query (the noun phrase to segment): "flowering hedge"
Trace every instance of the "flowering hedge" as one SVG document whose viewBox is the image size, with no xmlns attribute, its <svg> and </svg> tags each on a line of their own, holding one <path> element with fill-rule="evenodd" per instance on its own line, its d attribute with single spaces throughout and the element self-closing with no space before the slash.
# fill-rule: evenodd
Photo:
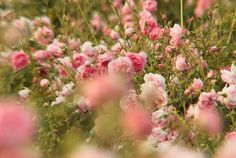
<svg viewBox="0 0 236 158">
<path fill-rule="evenodd" d="M 233 147 L 236 143 L 236 67 L 235 63 L 236 57 L 236 10 L 234 0 L 189 0 L 185 1 L 151 0 L 83 0 L 39 0 L 35 1 L 27 0 L 7 0 L 0 3 L 0 31 L 2 35 L 0 41 L 0 158 L 14 157 L 19 158 L 57 157 L 62 158 L 107 158 L 114 157 L 131 158 L 135 157 L 160 158 L 177 158 L 181 157 L 192 158 L 236 158 L 236 152 Z"/>
</svg>

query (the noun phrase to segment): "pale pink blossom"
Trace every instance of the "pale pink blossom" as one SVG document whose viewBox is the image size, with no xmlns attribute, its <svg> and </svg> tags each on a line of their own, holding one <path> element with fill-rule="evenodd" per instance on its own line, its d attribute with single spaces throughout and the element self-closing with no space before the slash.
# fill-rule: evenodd
<svg viewBox="0 0 236 158">
<path fill-rule="evenodd" d="M 223 70 L 219 71 L 221 72 L 221 77 L 223 81 L 231 85 L 236 85 L 236 67 L 233 63 L 231 66 L 230 72 L 229 70 Z"/>
<path fill-rule="evenodd" d="M 236 144 L 236 139 L 231 139 L 233 140 L 229 140 L 225 141 L 223 145 L 217 150 L 216 155 L 215 157 L 218 158 L 235 158 L 236 156 L 236 152 L 235 148 Z"/>
<path fill-rule="evenodd" d="M 155 12 L 157 9 L 157 4 L 156 0 L 148 0 L 144 1 L 142 5 L 143 9 L 148 11 L 151 12 Z"/>
<path fill-rule="evenodd" d="M 203 16 L 204 12 L 209 9 L 211 4 L 212 4 L 214 0 L 198 0 L 197 5 L 195 9 L 195 14 L 198 18 L 199 17 Z"/>
<path fill-rule="evenodd" d="M 46 27 L 44 27 L 40 28 L 42 27 L 39 28 L 35 31 L 34 36 L 35 40 L 41 45 L 46 45 L 50 43 L 53 39 L 54 38 L 54 34 L 52 30 Z"/>
<path fill-rule="evenodd" d="M 176 58 L 175 68 L 180 71 L 184 71 L 188 69 L 189 67 L 185 59 L 185 57 L 183 57 L 180 53 Z"/>
<path fill-rule="evenodd" d="M 210 109 L 215 108 L 217 99 L 217 93 L 216 95 L 215 91 L 210 91 L 212 92 L 202 92 L 199 97 L 199 102 L 198 100 L 197 106 L 201 109 Z"/>
<path fill-rule="evenodd" d="M 167 101 L 168 97 L 166 92 L 163 88 L 163 87 L 155 85 L 155 83 L 151 82 L 146 82 L 141 85 L 141 92 L 140 96 L 142 100 L 143 99 L 146 104 L 152 106 L 161 107 L 167 103 Z"/>
<path fill-rule="evenodd" d="M 52 56 L 57 57 L 61 57 L 63 54 L 63 50 L 62 49 L 64 46 L 64 44 L 59 42 L 58 40 L 54 40 L 52 44 L 51 42 L 51 44 L 47 46 L 47 50 Z"/>
<path fill-rule="evenodd" d="M 109 74 L 113 75 L 117 76 L 115 75 L 120 75 L 126 77 L 128 78 L 126 79 L 130 79 L 132 78 L 134 74 L 134 70 L 132 62 L 128 57 L 120 57 L 116 59 L 115 59 L 110 62 L 109 62 L 108 66 L 108 70 Z"/>
<path fill-rule="evenodd" d="M 100 78 L 95 78 L 95 79 L 90 81 L 86 84 L 85 85 L 83 92 L 84 96 L 86 100 L 86 105 L 87 103 L 88 108 L 97 108 L 102 106 L 105 102 L 113 99 L 120 95 L 119 94 L 122 88 L 119 83 L 113 81 L 111 77 L 104 77 Z"/>
<path fill-rule="evenodd" d="M 22 51 L 17 51 L 19 52 L 14 52 L 11 57 L 11 64 L 14 70 L 20 70 L 28 66 L 30 61 L 29 58 L 28 54 L 26 54 L 26 53 Z"/>
<path fill-rule="evenodd" d="M 0 105 L 0 146 L 3 147 L 21 146 L 30 141 L 33 135 L 34 131 L 33 116 L 31 110 L 27 109 L 27 108 L 12 102 L 1 102 Z"/>
<path fill-rule="evenodd" d="M 183 28 L 181 28 L 181 26 L 177 24 L 175 24 L 171 29 L 170 27 L 170 31 L 171 39 L 170 44 L 176 47 L 178 47 L 180 45 L 181 41 L 181 39 L 184 33 Z"/>
<path fill-rule="evenodd" d="M 200 79 L 198 79 L 194 78 L 192 85 L 191 83 L 191 88 L 195 91 L 200 91 L 203 87 L 203 81 Z"/>
<path fill-rule="evenodd" d="M 119 33 L 113 30 L 110 32 L 111 39 L 112 38 L 114 40 L 118 40 L 120 37 Z"/>
<path fill-rule="evenodd" d="M 228 141 L 236 140 L 236 131 L 234 131 L 229 133 L 225 136 L 225 139 Z"/>
<path fill-rule="evenodd" d="M 158 74 L 148 73 L 149 74 L 145 74 L 144 79 L 145 83 L 147 82 L 151 82 L 154 86 L 158 87 L 162 87 L 164 90 L 166 87 L 165 79 L 162 75 Z"/>
<path fill-rule="evenodd" d="M 222 91 L 223 92 L 218 92 L 219 96 L 219 98 L 220 102 L 228 108 L 235 108 L 236 106 L 236 85 L 231 85 L 227 87 L 227 86 L 224 87 Z"/>
<path fill-rule="evenodd" d="M 43 60 L 47 60 L 51 58 L 51 55 L 48 51 L 44 50 L 40 50 L 36 51 L 34 54 L 33 52 L 33 57 L 37 60 L 42 61 Z"/>
<path fill-rule="evenodd" d="M 48 79 L 43 79 L 41 80 L 40 81 L 40 86 L 43 87 L 47 87 L 50 83 Z"/>
<path fill-rule="evenodd" d="M 87 41 L 88 42 L 83 43 L 83 45 L 81 47 L 82 52 L 89 57 L 93 57 L 92 58 L 97 56 L 97 52 L 96 51 L 92 45 L 92 43 Z"/>
<path fill-rule="evenodd" d="M 152 124 L 148 114 L 147 112 L 140 108 L 134 108 L 136 109 L 131 109 L 124 113 L 125 114 L 121 117 L 122 119 L 122 123 L 125 130 L 126 134 L 133 136 L 138 139 L 140 139 L 144 138 L 151 133 Z"/>
<path fill-rule="evenodd" d="M 80 42 L 81 44 L 80 39 L 70 39 L 68 43 L 68 47 L 70 51 L 79 51 L 80 49 Z"/>
</svg>

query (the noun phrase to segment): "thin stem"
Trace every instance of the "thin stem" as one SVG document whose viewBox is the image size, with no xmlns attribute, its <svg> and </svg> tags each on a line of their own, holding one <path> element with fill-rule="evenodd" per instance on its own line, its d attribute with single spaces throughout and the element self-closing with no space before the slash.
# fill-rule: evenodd
<svg viewBox="0 0 236 158">
<path fill-rule="evenodd" d="M 181 16 L 180 14 L 181 18 L 181 27 L 184 27 L 183 12 L 183 0 L 180 0 L 180 12 Z"/>
<path fill-rule="evenodd" d="M 231 40 L 231 38 L 234 28 L 236 21 L 236 9 L 233 16 L 233 20 L 231 25 L 231 29 L 228 37 L 227 44 L 229 44 Z"/>
<path fill-rule="evenodd" d="M 78 1 L 77 5 L 78 3 L 78 7 L 83 17 L 83 18 L 85 21 L 94 39 L 97 44 L 98 42 L 96 38 L 93 30 L 85 15 Z"/>
</svg>

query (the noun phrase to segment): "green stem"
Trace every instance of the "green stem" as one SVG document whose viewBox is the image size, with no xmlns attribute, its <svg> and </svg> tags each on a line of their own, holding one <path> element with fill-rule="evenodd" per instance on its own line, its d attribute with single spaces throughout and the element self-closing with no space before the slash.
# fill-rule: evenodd
<svg viewBox="0 0 236 158">
<path fill-rule="evenodd" d="M 184 27 L 183 12 L 183 0 L 180 0 L 180 9 L 181 23 L 181 27 Z"/>
<path fill-rule="evenodd" d="M 231 40 L 231 38 L 234 28 L 236 21 L 236 9 L 235 12 L 233 16 L 233 20 L 231 25 L 231 29 L 228 37 L 227 44 L 229 44 Z"/>
</svg>

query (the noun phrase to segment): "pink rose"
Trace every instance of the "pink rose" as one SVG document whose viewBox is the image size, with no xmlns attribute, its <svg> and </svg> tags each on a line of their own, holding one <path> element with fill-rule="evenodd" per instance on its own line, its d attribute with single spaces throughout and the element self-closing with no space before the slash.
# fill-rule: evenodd
<svg viewBox="0 0 236 158">
<path fill-rule="evenodd" d="M 219 71 L 221 72 L 221 76 L 222 80 L 230 85 L 236 85 L 236 67 L 233 63 L 231 66 L 230 72 L 229 70 L 223 70 Z"/>
<path fill-rule="evenodd" d="M 222 92 L 217 93 L 219 94 L 219 99 L 222 104 L 229 108 L 235 108 L 236 106 L 236 85 L 230 85 L 228 88 L 227 86 L 223 88 Z"/>
<path fill-rule="evenodd" d="M 203 87 L 203 83 L 201 79 L 197 79 L 195 77 L 191 86 L 191 89 L 192 87 L 194 91 L 200 91 Z"/>
<path fill-rule="evenodd" d="M 93 47 L 91 42 L 87 42 L 83 43 L 83 45 L 81 47 L 82 52 L 89 57 L 93 57 L 91 58 L 97 57 L 97 53 L 94 47 Z"/>
<path fill-rule="evenodd" d="M 72 64 L 73 68 L 77 68 L 85 64 L 86 60 L 86 56 L 83 54 L 76 53 L 75 55 L 74 53 L 72 60 Z"/>
<path fill-rule="evenodd" d="M 34 34 L 34 37 L 39 44 L 42 45 L 46 45 L 52 41 L 54 37 L 54 35 L 53 31 L 46 27 L 44 27 L 40 28 L 42 27 L 38 28 Z"/>
<path fill-rule="evenodd" d="M 143 71 L 147 61 L 147 55 L 143 52 L 138 54 L 136 53 L 130 53 L 130 52 L 126 55 L 132 62 L 132 63 L 134 70 L 136 73 L 142 71 Z"/>
<path fill-rule="evenodd" d="M 0 146 L 3 147 L 16 146 L 20 146 L 26 143 L 30 140 L 33 135 L 34 131 L 33 116 L 30 110 L 20 105 L 18 105 L 12 102 L 1 102 L 0 105 Z"/>
<path fill-rule="evenodd" d="M 33 57 L 37 60 L 42 61 L 43 60 L 47 60 L 51 58 L 51 55 L 48 51 L 44 50 L 40 50 L 36 51 L 33 55 Z"/>
<path fill-rule="evenodd" d="M 115 58 L 114 57 L 112 53 L 107 53 L 100 55 L 98 58 L 98 62 L 100 66 L 107 67 L 110 61 L 111 61 Z"/>
<path fill-rule="evenodd" d="M 151 12 L 155 12 L 157 9 L 157 2 L 154 0 L 148 0 L 144 1 L 142 5 L 143 9 L 148 11 Z"/>
<path fill-rule="evenodd" d="M 178 47 L 179 46 L 181 42 L 181 38 L 182 38 L 184 32 L 180 25 L 176 24 L 172 27 L 174 28 L 170 28 L 170 34 L 172 38 L 171 39 L 170 44 L 174 46 L 174 47 Z"/>
<path fill-rule="evenodd" d="M 12 56 L 11 57 L 11 63 L 12 67 L 16 70 L 20 70 L 28 66 L 30 61 L 29 62 L 29 57 L 26 53 L 22 51 L 17 51 L 19 52 L 14 52 Z"/>
<path fill-rule="evenodd" d="M 215 108 L 217 99 L 217 95 L 216 95 L 215 91 L 210 91 L 212 92 L 202 92 L 199 97 L 199 102 L 198 100 L 197 106 L 201 109 L 210 109 Z"/>
<path fill-rule="evenodd" d="M 199 17 L 203 16 L 204 12 L 208 9 L 213 2 L 213 0 L 198 0 L 197 7 L 195 9 L 195 14 L 198 18 Z"/>
<path fill-rule="evenodd" d="M 236 131 L 235 131 L 228 133 L 225 137 L 225 138 L 227 141 L 236 140 Z"/>
<path fill-rule="evenodd" d="M 114 75 L 120 75 L 126 77 L 127 79 L 131 79 L 132 78 L 134 74 L 134 70 L 133 65 L 131 61 L 128 57 L 120 57 L 116 59 L 115 59 L 110 62 L 109 62 L 108 66 L 108 70 L 109 74 Z"/>
<path fill-rule="evenodd" d="M 64 46 L 64 44 L 59 42 L 58 40 L 54 40 L 53 43 L 47 46 L 47 50 L 52 56 L 56 57 L 60 57 L 64 54 L 63 53 L 62 47 Z"/>
<path fill-rule="evenodd" d="M 124 113 L 125 114 L 121 117 L 122 119 L 122 123 L 126 133 L 129 135 L 133 136 L 138 139 L 140 139 L 144 138 L 151 133 L 152 124 L 148 114 L 147 112 L 140 108 L 134 108 L 136 109 L 131 109 Z"/>
<path fill-rule="evenodd" d="M 186 62 L 185 58 L 180 54 L 179 54 L 176 59 L 176 66 L 175 64 L 176 69 L 180 71 L 184 71 L 188 69 L 189 68 L 187 63 Z"/>
</svg>

